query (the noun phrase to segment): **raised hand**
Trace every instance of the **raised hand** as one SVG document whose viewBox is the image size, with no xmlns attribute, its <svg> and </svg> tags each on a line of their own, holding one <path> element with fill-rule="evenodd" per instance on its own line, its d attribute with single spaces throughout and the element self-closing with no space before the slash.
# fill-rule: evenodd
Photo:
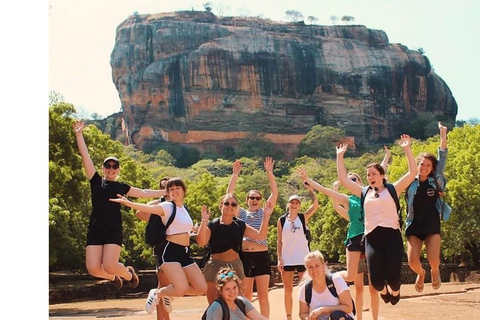
<svg viewBox="0 0 480 320">
<path fill-rule="evenodd" d="M 264 168 L 266 172 L 273 172 L 274 164 L 275 161 L 270 157 L 266 157 L 264 164 Z"/>
<path fill-rule="evenodd" d="M 389 159 L 391 156 L 391 152 L 385 144 L 384 146 L 384 150 L 387 157 L 388 156 Z"/>
<path fill-rule="evenodd" d="M 411 142 L 410 140 L 411 140 L 410 136 L 406 134 L 402 134 L 399 143 L 399 145 L 403 148 L 410 146 Z"/>
<path fill-rule="evenodd" d="M 334 181 L 333 186 L 333 190 L 338 191 L 340 185 L 340 181 L 336 180 L 338 181 Z"/>
<path fill-rule="evenodd" d="M 344 143 L 337 146 L 336 147 L 336 152 L 337 156 L 342 155 L 344 155 L 346 152 L 348 148 L 348 145 L 345 143 Z"/>
<path fill-rule="evenodd" d="M 306 181 L 308 179 L 307 170 L 303 168 L 300 167 L 299 169 L 298 167 L 296 171 L 298 175 L 303 181 Z"/>
<path fill-rule="evenodd" d="M 242 164 L 241 164 L 240 160 L 236 160 L 233 164 L 232 173 L 238 175 L 240 172 L 242 168 Z"/>
<path fill-rule="evenodd" d="M 117 198 L 108 199 L 112 202 L 120 203 L 121 204 L 125 204 L 123 205 L 130 203 L 131 201 L 129 200 L 124 196 L 120 194 L 117 194 Z"/>
<path fill-rule="evenodd" d="M 438 125 L 438 127 L 440 131 L 440 133 L 445 132 L 446 134 L 447 128 L 447 127 L 442 125 L 442 124 L 439 120 Z"/>
<path fill-rule="evenodd" d="M 77 120 L 73 125 L 74 132 L 77 133 L 82 133 L 84 128 L 87 126 L 83 121 L 79 120 Z"/>
<path fill-rule="evenodd" d="M 208 209 L 206 205 L 202 205 L 201 214 L 201 219 L 204 220 L 205 220 L 209 221 L 210 219 L 210 215 L 211 215 L 209 210 Z"/>
<path fill-rule="evenodd" d="M 269 200 L 267 200 L 264 205 L 264 209 L 263 213 L 264 215 L 264 219 L 266 216 L 266 220 L 269 220 L 271 215 L 273 212 L 274 206 L 273 206 L 271 201 Z"/>
</svg>

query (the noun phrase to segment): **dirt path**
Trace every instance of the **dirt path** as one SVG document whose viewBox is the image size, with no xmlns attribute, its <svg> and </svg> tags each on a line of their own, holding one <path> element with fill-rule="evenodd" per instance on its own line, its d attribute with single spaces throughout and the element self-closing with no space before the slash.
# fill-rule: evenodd
<svg viewBox="0 0 480 320">
<path fill-rule="evenodd" d="M 432 289 L 430 284 L 426 284 L 425 289 L 421 294 L 416 292 L 412 285 L 403 285 L 401 290 L 402 298 L 397 306 L 387 305 L 381 301 L 379 320 L 400 320 L 475 319 L 480 319 L 480 284 L 468 283 L 444 283 L 440 289 L 436 291 Z M 141 298 L 102 300 L 49 305 L 49 319 L 81 319 L 118 318 L 132 320 L 149 320 L 156 319 L 156 314 L 149 315 L 143 309 L 146 296 Z M 171 314 L 171 319 L 182 320 L 190 320 L 199 319 L 207 306 L 206 297 L 185 297 L 175 299 L 173 303 L 174 310 Z M 283 288 L 278 288 L 270 291 L 269 296 L 271 312 L 270 319 L 275 320 L 285 319 L 283 303 Z M 370 301 L 367 288 L 365 288 L 364 309 L 369 307 Z M 373 320 L 370 311 L 364 311 L 362 320 Z M 294 304 L 294 319 L 298 319 L 298 305 Z M 298 287 L 295 287 L 293 295 L 297 297 Z M 254 300 L 254 305 L 258 308 L 258 301 Z"/>
</svg>

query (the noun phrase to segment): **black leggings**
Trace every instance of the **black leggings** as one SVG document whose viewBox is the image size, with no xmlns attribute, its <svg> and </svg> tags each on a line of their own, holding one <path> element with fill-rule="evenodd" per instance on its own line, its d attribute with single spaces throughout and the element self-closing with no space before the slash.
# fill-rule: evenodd
<svg viewBox="0 0 480 320">
<path fill-rule="evenodd" d="M 378 291 L 382 291 L 385 285 L 388 284 L 393 291 L 399 291 L 401 284 L 401 277 L 402 259 L 404 252 L 402 238 L 400 230 L 396 229 L 381 227 L 377 227 L 366 236 L 365 247 L 366 245 L 366 257 L 368 269 L 372 286 Z"/>
</svg>

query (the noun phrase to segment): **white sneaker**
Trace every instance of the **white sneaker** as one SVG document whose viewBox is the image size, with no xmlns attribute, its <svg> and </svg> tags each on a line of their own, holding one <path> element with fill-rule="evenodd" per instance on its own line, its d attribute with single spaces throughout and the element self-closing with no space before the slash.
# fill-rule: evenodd
<svg viewBox="0 0 480 320">
<path fill-rule="evenodd" d="M 156 305 L 158 304 L 158 299 L 156 293 L 157 289 L 155 288 L 150 290 L 145 304 L 145 310 L 146 310 L 148 314 L 152 314 L 155 309 L 156 309 Z"/>
<path fill-rule="evenodd" d="M 173 309 L 172 307 L 172 303 L 173 299 L 172 297 L 165 296 L 161 298 L 164 306 L 164 308 L 167 313 L 171 313 Z"/>
</svg>

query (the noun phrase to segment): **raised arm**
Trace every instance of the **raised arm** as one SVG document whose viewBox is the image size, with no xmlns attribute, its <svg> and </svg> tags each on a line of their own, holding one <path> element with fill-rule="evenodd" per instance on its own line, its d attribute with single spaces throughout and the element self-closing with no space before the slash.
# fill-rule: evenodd
<svg viewBox="0 0 480 320">
<path fill-rule="evenodd" d="M 241 161 L 237 160 L 233 163 L 232 170 L 232 175 L 227 188 L 227 194 L 233 194 L 235 189 L 237 180 L 242 167 Z"/>
<path fill-rule="evenodd" d="M 333 201 L 333 207 L 336 212 L 342 217 L 348 221 L 349 221 L 348 208 L 349 210 L 349 203 L 347 202 L 342 202 L 342 204 L 339 202 L 332 199 Z M 340 186 L 340 182 L 338 181 L 334 181 L 332 189 L 337 192 L 338 192 L 339 186 Z"/>
<path fill-rule="evenodd" d="M 336 147 L 337 161 L 337 172 L 340 183 L 346 188 L 353 194 L 359 197 L 361 196 L 362 187 L 358 184 L 348 179 L 348 177 L 344 162 L 344 154 L 346 153 L 348 146 L 347 144 L 341 144 Z"/>
<path fill-rule="evenodd" d="M 80 153 L 86 174 L 87 177 L 90 181 L 96 171 L 94 164 L 89 155 L 87 147 L 84 138 L 83 134 L 83 130 L 87 125 L 82 121 L 76 121 L 73 125 L 73 129 L 75 133 L 77 145 Z"/>
<path fill-rule="evenodd" d="M 148 222 L 151 214 L 150 212 L 143 211 L 137 210 L 135 213 L 137 217 L 141 220 Z M 158 200 L 155 200 L 148 202 L 148 205 L 157 205 L 161 202 Z"/>
<path fill-rule="evenodd" d="M 263 218 L 261 226 L 259 230 L 254 229 L 254 228 L 247 224 L 246 223 L 246 228 L 244 232 L 244 236 L 255 239 L 261 240 L 266 238 L 268 231 L 268 227 L 270 218 L 273 211 L 274 207 L 273 203 L 271 201 L 267 200 L 264 206 L 263 217 Z"/>
<path fill-rule="evenodd" d="M 304 182 L 304 186 L 306 187 L 309 192 L 309 193 L 312 203 L 305 212 L 304 215 L 305 219 L 305 223 L 308 223 L 309 220 L 317 210 L 318 208 L 318 200 L 316 196 L 316 194 L 312 186 L 311 186 L 307 183 Z"/>
<path fill-rule="evenodd" d="M 439 123 L 438 121 L 438 126 L 440 133 L 440 144 L 439 146 L 440 150 L 446 150 L 447 148 L 447 127 L 443 126 L 440 121 Z"/>
<path fill-rule="evenodd" d="M 389 163 L 389 161 L 391 157 L 391 152 L 385 144 L 384 147 L 385 155 L 381 163 L 381 165 L 386 173 L 388 169 Z"/>
<path fill-rule="evenodd" d="M 409 135 L 403 134 L 400 139 L 399 144 L 405 152 L 407 158 L 408 166 L 408 172 L 397 181 L 394 184 L 396 191 L 399 196 L 405 189 L 415 178 L 418 172 L 415 159 L 412 152 L 411 147 L 411 139 Z"/>
<path fill-rule="evenodd" d="M 267 177 L 269 182 L 271 193 L 267 201 L 270 201 L 273 207 L 277 204 L 276 203 L 278 196 L 278 190 L 274 174 L 273 175 L 274 161 L 271 157 L 266 157 L 264 164 L 264 168 L 267 174 Z"/>
<path fill-rule="evenodd" d="M 154 205 L 139 203 L 133 202 L 128 199 L 120 194 L 116 194 L 118 198 L 108 199 L 112 202 L 114 202 L 122 204 L 135 210 L 147 212 L 149 212 L 152 214 L 156 214 L 160 216 L 164 216 L 165 214 L 164 210 L 160 204 Z"/>
<path fill-rule="evenodd" d="M 202 247 L 206 245 L 209 241 L 211 236 L 211 232 L 210 228 L 208 228 L 207 224 L 208 224 L 210 217 L 210 213 L 205 205 L 202 206 L 201 215 L 201 223 L 199 228 L 197 232 L 196 241 L 197 245 L 201 246 Z"/>
</svg>

